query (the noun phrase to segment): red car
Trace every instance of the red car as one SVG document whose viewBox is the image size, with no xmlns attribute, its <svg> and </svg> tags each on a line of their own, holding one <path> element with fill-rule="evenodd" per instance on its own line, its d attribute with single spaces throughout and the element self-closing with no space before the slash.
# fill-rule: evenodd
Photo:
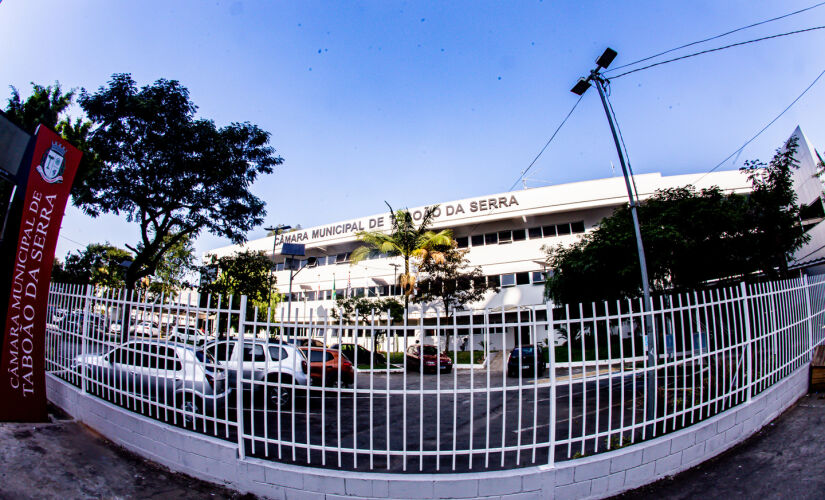
<svg viewBox="0 0 825 500">
<path fill-rule="evenodd" d="M 407 366 L 407 370 L 420 371 L 423 363 L 423 372 L 431 372 L 435 373 L 438 369 L 445 373 L 450 373 L 452 370 L 452 362 L 450 358 L 443 353 L 439 353 L 438 348 L 434 346 L 425 346 L 415 345 L 409 347 L 406 352 Z"/>
<path fill-rule="evenodd" d="M 354 379 L 354 367 L 346 357 L 339 355 L 338 351 L 327 348 L 319 347 L 305 347 L 300 348 L 308 358 L 309 366 L 310 383 L 315 386 L 319 386 L 325 383 L 327 385 L 335 385 L 339 378 L 340 372 L 340 379 L 343 385 L 347 386 L 352 384 Z"/>
</svg>

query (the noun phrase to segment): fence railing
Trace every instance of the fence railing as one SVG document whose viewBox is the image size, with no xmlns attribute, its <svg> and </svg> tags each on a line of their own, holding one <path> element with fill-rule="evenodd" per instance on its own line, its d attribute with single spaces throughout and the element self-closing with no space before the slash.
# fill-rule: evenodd
<svg viewBox="0 0 825 500">
<path fill-rule="evenodd" d="M 248 309 L 246 299 L 202 297 L 190 304 L 171 303 L 160 297 L 66 285 L 52 284 L 47 323 L 47 370 L 91 394 L 149 417 L 237 443 L 239 454 L 298 464 L 354 470 L 439 472 L 505 469 L 572 459 L 626 446 L 689 426 L 752 399 L 808 362 L 813 348 L 825 340 L 825 278 L 804 278 L 659 296 L 646 313 L 640 300 L 503 308 L 396 322 L 380 311 L 348 323 L 321 309 L 290 315 L 301 320 L 283 321 L 287 314 Z"/>
</svg>

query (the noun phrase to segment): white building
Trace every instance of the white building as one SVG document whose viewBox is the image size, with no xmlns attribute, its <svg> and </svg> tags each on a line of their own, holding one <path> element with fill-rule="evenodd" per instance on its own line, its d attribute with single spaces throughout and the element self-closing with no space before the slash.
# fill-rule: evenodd
<svg viewBox="0 0 825 500">
<path fill-rule="evenodd" d="M 568 245 L 593 228 L 616 208 L 627 202 L 627 192 L 622 176 L 603 179 L 514 191 L 440 203 L 433 230 L 451 229 L 459 247 L 469 249 L 468 257 L 472 266 L 480 266 L 485 276 L 500 283 L 500 291 L 488 295 L 482 303 L 473 304 L 473 308 L 499 308 L 543 303 L 544 246 Z M 307 257 L 316 257 L 318 265 L 301 269 L 293 279 L 293 318 L 302 317 L 312 309 L 314 317 L 323 317 L 333 304 L 333 288 L 340 298 L 350 289 L 353 295 L 386 296 L 393 292 L 392 285 L 403 268 L 402 258 L 377 255 L 353 265 L 349 261 L 349 254 L 360 245 L 356 232 L 390 229 L 389 213 L 385 212 L 352 220 L 340 221 L 252 241 L 245 245 L 220 248 L 209 253 L 219 256 L 246 249 L 275 254 L 277 285 L 282 294 L 288 292 L 290 271 L 284 268 L 285 258 L 280 255 L 282 242 L 305 244 L 306 255 L 300 266 L 305 266 Z M 726 192 L 746 193 L 751 189 L 746 176 L 738 171 L 724 171 L 715 173 L 666 176 L 657 173 L 634 176 L 641 200 L 650 197 L 656 190 L 693 184 L 700 189 L 717 185 Z M 419 220 L 425 207 L 410 208 L 415 219 Z"/>
</svg>

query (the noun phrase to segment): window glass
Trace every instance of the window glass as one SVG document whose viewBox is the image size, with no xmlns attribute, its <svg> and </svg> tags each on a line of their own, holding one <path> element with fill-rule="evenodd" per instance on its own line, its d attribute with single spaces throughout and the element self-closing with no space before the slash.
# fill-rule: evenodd
<svg viewBox="0 0 825 500">
<path fill-rule="evenodd" d="M 528 229 L 528 234 L 530 239 L 534 239 L 541 238 L 542 236 L 542 228 L 540 227 L 533 227 Z"/>
<path fill-rule="evenodd" d="M 571 229 L 573 234 L 583 233 L 585 230 L 584 222 L 582 221 L 571 222 Z"/>
<path fill-rule="evenodd" d="M 308 353 L 310 354 L 309 358 L 310 362 L 322 362 L 331 358 L 331 354 L 327 354 L 326 358 L 324 352 L 319 350 L 312 350 Z"/>
<path fill-rule="evenodd" d="M 570 225 L 569 223 L 566 223 L 562 224 L 558 224 L 556 227 L 558 235 L 565 235 L 570 234 Z"/>
<path fill-rule="evenodd" d="M 287 354 L 285 350 L 281 347 L 275 346 L 269 346 L 269 350 L 270 356 L 273 361 L 278 361 L 286 358 Z"/>
<path fill-rule="evenodd" d="M 246 344 L 242 347 L 244 347 L 243 357 L 243 361 L 266 361 L 266 357 L 263 348 L 260 344 Z"/>
<path fill-rule="evenodd" d="M 516 284 L 519 285 L 525 285 L 530 283 L 530 276 L 528 272 L 522 272 L 516 274 Z"/>
<path fill-rule="evenodd" d="M 517 229 L 512 231 L 512 237 L 513 241 L 522 241 L 526 239 L 526 234 L 525 229 Z"/>
<path fill-rule="evenodd" d="M 473 247 L 482 246 L 484 245 L 484 235 L 473 235 L 471 238 L 471 243 Z"/>
<path fill-rule="evenodd" d="M 498 233 L 488 233 L 484 235 L 485 243 L 486 245 L 495 244 L 498 242 Z"/>
<path fill-rule="evenodd" d="M 508 230 L 509 231 L 502 231 L 498 232 L 498 243 L 501 244 L 510 243 L 512 240 L 512 232 Z"/>
<path fill-rule="evenodd" d="M 501 280 L 499 275 L 490 275 L 492 276 L 488 276 L 488 284 L 492 287 L 500 287 L 501 285 Z"/>
<path fill-rule="evenodd" d="M 345 263 L 347 260 L 347 254 L 345 253 L 341 253 L 336 255 L 336 263 L 339 264 Z"/>
<path fill-rule="evenodd" d="M 515 274 L 509 273 L 511 274 L 502 274 L 501 277 L 501 284 L 500 286 L 504 287 L 513 286 L 516 284 L 515 281 Z"/>
<path fill-rule="evenodd" d="M 543 284 L 545 280 L 544 275 L 544 273 L 540 271 L 535 271 L 531 273 L 532 277 L 532 282 L 535 284 Z"/>
<path fill-rule="evenodd" d="M 469 238 L 466 236 L 462 237 L 456 237 L 455 240 L 458 248 L 467 248 L 469 245 Z"/>
<path fill-rule="evenodd" d="M 276 272 L 277 271 L 283 271 L 284 269 L 284 262 L 280 262 L 275 265 Z"/>
<path fill-rule="evenodd" d="M 556 229 L 556 225 L 549 225 L 547 226 L 543 226 L 542 231 L 543 229 L 543 235 L 545 238 L 549 237 L 553 237 L 557 235 Z"/>
<path fill-rule="evenodd" d="M 182 369 L 182 365 L 174 349 L 163 346 L 157 346 L 158 353 L 157 363 L 157 367 L 163 370 L 178 371 Z"/>
<path fill-rule="evenodd" d="M 230 358 L 234 348 L 235 344 L 228 342 L 219 342 L 210 346 L 206 349 L 207 353 L 215 359 L 219 361 L 226 361 Z"/>
</svg>

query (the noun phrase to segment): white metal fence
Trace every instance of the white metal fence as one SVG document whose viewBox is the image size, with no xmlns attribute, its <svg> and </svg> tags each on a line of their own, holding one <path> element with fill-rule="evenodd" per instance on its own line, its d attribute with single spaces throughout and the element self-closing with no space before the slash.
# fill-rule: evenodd
<svg viewBox="0 0 825 500">
<path fill-rule="evenodd" d="M 813 347 L 824 341 L 825 278 L 803 278 L 656 297 L 651 311 L 645 313 L 640 300 L 461 312 L 452 316 L 394 323 L 378 310 L 367 320 L 348 324 L 311 311 L 291 316 L 302 320 L 288 323 L 247 308 L 245 299 L 201 297 L 198 305 L 170 304 L 158 297 L 64 285 L 52 285 L 47 332 L 47 370 L 88 392 L 123 407 L 169 423 L 237 442 L 240 455 L 315 466 L 354 470 L 438 472 L 503 469 L 571 459 L 629 445 L 691 425 L 751 399 L 810 361 Z M 494 351 L 491 346 L 520 345 L 517 350 Z"/>
</svg>

